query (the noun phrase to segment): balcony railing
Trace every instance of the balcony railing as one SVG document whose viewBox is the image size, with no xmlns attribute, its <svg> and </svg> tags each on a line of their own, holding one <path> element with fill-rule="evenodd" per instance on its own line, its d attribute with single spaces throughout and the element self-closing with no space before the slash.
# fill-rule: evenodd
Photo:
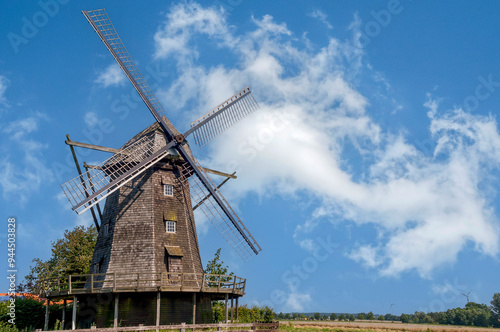
<svg viewBox="0 0 500 332">
<path fill-rule="evenodd" d="M 246 279 L 232 275 L 222 275 L 198 273 L 178 273 L 174 272 L 156 273 L 112 273 L 94 274 L 74 275 L 45 279 L 41 281 L 39 293 L 42 296 L 59 296 L 91 293 L 114 292 L 146 292 L 150 291 L 175 292 L 194 292 L 223 293 L 239 295 L 244 295 Z"/>
</svg>

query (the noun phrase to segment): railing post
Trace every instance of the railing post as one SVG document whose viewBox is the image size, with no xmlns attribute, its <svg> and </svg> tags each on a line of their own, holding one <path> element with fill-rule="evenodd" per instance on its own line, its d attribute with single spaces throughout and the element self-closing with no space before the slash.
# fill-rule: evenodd
<svg viewBox="0 0 500 332">
<path fill-rule="evenodd" d="M 69 294 L 73 293 L 72 292 L 72 279 L 70 274 L 69 276 Z"/>
<path fill-rule="evenodd" d="M 184 321 L 182 324 L 181 322 L 181 327 L 180 332 L 185 332 L 186 331 L 185 327 L 186 323 Z"/>
<path fill-rule="evenodd" d="M 221 276 L 222 275 L 218 275 L 218 283 L 217 290 L 220 291 Z"/>
<path fill-rule="evenodd" d="M 238 277 L 234 276 L 232 277 L 234 278 L 233 285 L 233 295 L 235 293 L 236 283 L 236 278 Z"/>
<path fill-rule="evenodd" d="M 205 290 L 204 289 L 205 283 L 205 273 L 202 274 L 202 278 L 201 291 Z"/>
</svg>

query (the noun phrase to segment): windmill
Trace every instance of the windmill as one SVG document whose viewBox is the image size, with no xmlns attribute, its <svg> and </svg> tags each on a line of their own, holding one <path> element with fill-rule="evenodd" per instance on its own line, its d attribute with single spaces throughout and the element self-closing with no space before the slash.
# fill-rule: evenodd
<svg viewBox="0 0 500 332">
<path fill-rule="evenodd" d="M 114 155 L 98 165 L 85 165 L 85 173 L 78 167 L 79 176 L 63 184 L 62 188 L 76 213 L 80 214 L 90 209 L 99 233 L 93 256 L 90 276 L 69 276 L 68 289 L 50 287 L 46 291 L 46 296 L 71 296 L 84 307 L 93 310 L 98 327 L 107 325 L 114 310 L 114 326 L 118 325 L 118 313 L 126 312 L 125 316 L 119 318 L 123 325 L 166 324 L 190 321 L 209 322 L 211 313 L 210 306 L 212 299 L 226 299 L 226 321 L 227 319 L 227 302 L 244 295 L 245 279 L 234 276 L 208 276 L 203 273 L 198 244 L 193 210 L 200 216 L 209 220 L 244 261 L 259 252 L 261 248 L 226 200 L 207 174 L 209 172 L 231 178 L 234 174 L 227 174 L 201 167 L 193 156 L 186 139 L 191 134 L 195 143 L 202 147 L 259 107 L 248 86 L 191 124 L 190 129 L 181 134 L 168 119 L 165 111 L 132 59 L 104 9 L 82 12 L 132 84 L 156 121 L 118 149 L 109 148 L 71 141 L 68 136 L 66 143 L 70 146 L 76 161 L 73 146 L 110 152 Z M 99 300 L 96 294 L 114 294 L 114 302 Z M 156 315 L 151 316 L 149 309 L 156 304 Z M 105 204 L 103 212 L 98 204 L 104 200 Z M 99 224 L 94 208 L 101 219 Z"/>
<path fill-rule="evenodd" d="M 467 294 L 462 293 L 463 296 L 466 297 L 467 301 L 468 304 L 469 302 L 469 296 L 471 292 L 470 290 Z"/>
</svg>

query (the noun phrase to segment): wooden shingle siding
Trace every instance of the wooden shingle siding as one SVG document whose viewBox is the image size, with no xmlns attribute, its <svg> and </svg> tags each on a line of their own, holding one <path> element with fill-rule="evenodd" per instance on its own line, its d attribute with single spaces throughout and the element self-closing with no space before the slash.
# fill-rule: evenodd
<svg viewBox="0 0 500 332">
<path fill-rule="evenodd" d="M 178 167 L 183 161 L 177 157 L 170 160 L 166 158 L 109 196 L 106 201 L 103 214 L 103 221 L 108 224 L 108 234 L 99 233 L 93 257 L 92 264 L 100 264 L 100 273 L 142 273 L 146 272 L 159 273 L 168 271 L 165 246 L 179 247 L 183 255 L 182 259 L 176 263 L 181 271 L 191 273 L 199 273 L 203 272 L 189 190 L 188 185 L 183 185 L 179 180 L 180 175 Z M 159 130 L 157 124 L 153 124 L 124 145 L 126 146 L 145 136 L 153 138 L 159 144 L 164 144 L 165 140 L 163 135 Z M 176 233 L 165 233 L 165 219 L 176 221 Z M 163 187 L 166 183 L 173 184 L 174 188 L 173 196 L 164 196 Z"/>
</svg>

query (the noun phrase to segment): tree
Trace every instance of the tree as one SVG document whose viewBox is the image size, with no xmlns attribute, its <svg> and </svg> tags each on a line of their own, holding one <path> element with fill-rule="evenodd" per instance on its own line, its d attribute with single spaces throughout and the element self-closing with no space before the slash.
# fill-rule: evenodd
<svg viewBox="0 0 500 332">
<path fill-rule="evenodd" d="M 52 243 L 52 255 L 50 259 L 46 261 L 36 258 L 32 261 L 36 264 L 30 267 L 30 271 L 25 277 L 25 282 L 20 284 L 18 288 L 20 292 L 37 292 L 41 280 L 49 278 L 58 278 L 72 274 L 88 274 L 90 270 L 90 266 L 95 245 L 97 238 L 97 230 L 93 225 L 86 228 L 83 226 L 78 226 L 71 231 L 66 230 L 63 238 Z"/>
<path fill-rule="evenodd" d="M 492 322 L 493 326 L 498 327 L 500 327 L 500 293 L 495 293 L 491 302 L 489 303 L 491 304 L 490 311 L 491 309 Z"/>
<path fill-rule="evenodd" d="M 400 319 L 402 323 L 409 323 L 410 320 L 410 316 L 407 314 L 403 314 L 405 313 L 401 314 Z"/>
<path fill-rule="evenodd" d="M 219 248 L 215 254 L 213 260 L 208 261 L 205 270 L 204 268 L 204 273 L 208 274 L 223 275 L 228 275 L 232 276 L 233 272 L 228 273 L 228 266 L 223 266 L 224 262 L 220 260 L 221 248 Z"/>
<path fill-rule="evenodd" d="M 320 320 L 321 316 L 320 313 L 317 312 L 316 314 L 315 312 L 313 316 L 315 320 Z"/>
<path fill-rule="evenodd" d="M 334 321 L 335 320 L 337 319 L 337 315 L 334 313 L 333 312 L 330 316 L 330 320 Z"/>
<path fill-rule="evenodd" d="M 357 315 L 357 319 L 359 320 L 363 320 L 366 319 L 365 315 L 364 313 L 360 313 Z"/>
<path fill-rule="evenodd" d="M 346 320 L 346 316 L 342 313 L 341 313 L 338 318 L 339 321 L 343 321 Z"/>
<path fill-rule="evenodd" d="M 355 321 L 355 318 L 353 314 L 350 314 L 348 317 L 349 321 L 352 321 L 350 322 Z"/>
<path fill-rule="evenodd" d="M 373 312 L 370 311 L 366 316 L 367 319 L 370 320 L 374 320 L 375 318 Z"/>
<path fill-rule="evenodd" d="M 381 321 L 384 321 L 385 319 L 386 318 L 382 315 L 379 315 L 377 319 Z"/>
<path fill-rule="evenodd" d="M 232 276 L 233 272 L 228 273 L 228 266 L 224 266 L 224 262 L 220 259 L 221 249 L 220 247 L 216 252 L 213 259 L 207 262 L 206 268 L 204 270 L 205 274 L 217 275 L 221 275 Z M 214 324 L 225 319 L 225 307 L 221 301 L 212 301 L 212 316 Z M 246 321 L 246 310 L 254 310 L 254 308 L 250 309 L 242 306 L 239 311 L 240 322 Z M 218 278 L 217 276 L 208 276 L 207 278 L 209 286 L 217 286 Z M 251 322 L 255 320 L 260 320 L 260 316 L 256 318 L 249 318 L 248 322 Z M 230 277 L 221 278 L 221 281 L 229 281 Z M 248 314 L 253 317 L 253 314 Z"/>
</svg>

